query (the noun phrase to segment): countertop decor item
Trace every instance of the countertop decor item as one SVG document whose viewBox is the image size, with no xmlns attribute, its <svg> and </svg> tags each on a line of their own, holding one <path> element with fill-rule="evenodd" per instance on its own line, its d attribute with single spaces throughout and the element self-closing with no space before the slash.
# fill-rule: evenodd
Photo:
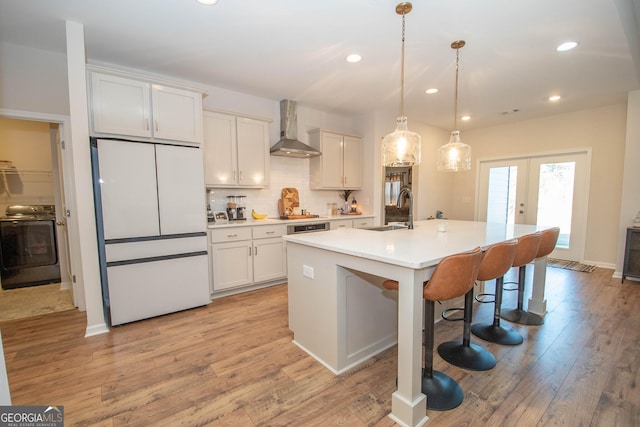
<svg viewBox="0 0 640 427">
<path fill-rule="evenodd" d="M 412 4 L 409 2 L 402 2 L 397 5 L 395 9 L 396 13 L 402 15 L 402 39 L 401 62 L 400 109 L 400 114 L 397 118 L 397 123 L 395 131 L 385 136 L 382 142 L 382 154 L 384 166 L 397 167 L 416 165 L 420 163 L 421 151 L 421 139 L 420 135 L 409 130 L 407 124 L 407 118 L 404 114 L 404 67 L 405 45 L 405 15 L 409 13 L 412 9 Z"/>
<path fill-rule="evenodd" d="M 640 227 L 640 210 L 635 216 L 633 219 L 633 226 L 636 227 Z"/>
<path fill-rule="evenodd" d="M 449 142 L 439 148 L 438 171 L 468 171 L 471 167 L 471 147 L 461 142 L 459 132 L 457 128 L 458 94 L 459 58 L 459 50 L 466 45 L 465 40 L 457 40 L 451 43 L 451 48 L 456 49 L 456 63 L 455 86 L 454 119 L 453 131 L 451 133 Z"/>
</svg>

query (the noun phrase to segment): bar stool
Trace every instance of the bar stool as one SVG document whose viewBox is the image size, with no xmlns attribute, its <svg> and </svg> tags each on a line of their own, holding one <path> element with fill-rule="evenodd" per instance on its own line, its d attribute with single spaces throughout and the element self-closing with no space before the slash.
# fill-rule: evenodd
<svg viewBox="0 0 640 427">
<path fill-rule="evenodd" d="M 423 290 L 424 306 L 424 322 L 425 334 L 424 364 L 421 390 L 427 397 L 426 408 L 433 410 L 448 410 L 459 406 L 463 399 L 464 395 L 458 383 L 450 377 L 442 372 L 433 370 L 434 322 L 434 302 L 458 297 L 466 294 L 473 286 L 477 276 L 483 254 L 479 247 L 470 252 L 452 255 L 444 258 L 437 264 L 429 280 L 425 282 Z M 388 280 L 382 284 L 386 289 L 398 290 L 398 281 Z"/>
<path fill-rule="evenodd" d="M 500 266 L 496 266 L 495 277 L 494 312 L 493 322 L 490 324 L 475 324 L 471 326 L 471 332 L 476 336 L 486 341 L 497 343 L 503 345 L 518 345 L 522 343 L 523 339 L 522 335 L 512 329 L 501 326 L 500 322 L 501 320 L 500 315 L 503 291 L 504 275 L 510 269 L 516 254 L 518 242 L 517 239 L 506 243 L 510 244 L 500 249 L 503 253 L 504 258 Z M 485 296 L 491 294 L 481 294 L 477 297 Z M 488 278 L 492 274 L 487 274 L 484 278 Z M 502 274 L 497 273 L 502 270 Z M 482 302 L 491 302 L 489 301 L 479 301 Z"/>
<path fill-rule="evenodd" d="M 542 233 L 537 232 L 522 237 L 518 239 L 518 246 L 512 267 L 518 267 L 518 293 L 517 308 L 510 310 L 501 312 L 501 317 L 506 320 L 516 323 L 528 325 L 541 325 L 543 321 L 542 317 L 534 313 L 528 312 L 523 309 L 523 305 L 525 286 L 526 270 L 526 266 L 536 258 L 540 244 Z"/>
<path fill-rule="evenodd" d="M 438 352 L 443 359 L 452 364 L 459 367 L 472 370 L 488 370 L 496 366 L 496 359 L 492 353 L 480 346 L 470 342 L 472 322 L 474 297 L 473 288 L 465 294 L 464 317 L 456 320 L 464 320 L 463 337 L 462 341 L 451 341 L 443 343 L 438 346 Z M 501 278 L 511 267 L 517 249 L 517 239 L 492 245 L 485 251 L 479 269 L 477 280 L 484 281 Z M 441 314 L 446 321 L 446 315 L 446 311 Z M 451 310 L 461 310 L 456 308 Z M 519 341 L 522 342 L 522 336 Z"/>
</svg>

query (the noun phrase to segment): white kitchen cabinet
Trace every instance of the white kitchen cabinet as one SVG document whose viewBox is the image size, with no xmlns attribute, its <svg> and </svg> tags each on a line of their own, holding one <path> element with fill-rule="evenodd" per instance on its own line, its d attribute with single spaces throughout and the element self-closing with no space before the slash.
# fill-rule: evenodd
<svg viewBox="0 0 640 427">
<path fill-rule="evenodd" d="M 359 189 L 362 185 L 362 161 L 363 143 L 361 138 L 316 129 L 309 132 L 309 141 L 311 146 L 321 151 L 322 155 L 310 158 L 310 185 L 312 189 Z"/>
<path fill-rule="evenodd" d="M 330 221 L 330 229 L 333 230 L 344 228 L 353 228 L 353 221 L 350 219 L 342 219 L 340 220 L 334 220 Z"/>
<path fill-rule="evenodd" d="M 239 226 L 210 230 L 210 252 L 213 283 L 212 288 L 214 292 L 282 279 L 286 278 L 286 247 L 282 235 L 286 234 L 286 225 L 274 225 L 270 226 L 245 227 Z"/>
<path fill-rule="evenodd" d="M 253 227 L 253 277 L 254 283 L 264 282 L 278 279 L 286 277 L 287 273 L 286 268 L 286 245 L 281 235 L 286 234 L 286 226 L 280 225 L 268 226 Z"/>
<path fill-rule="evenodd" d="M 359 218 L 357 219 L 353 219 L 353 227 L 356 228 L 366 228 L 373 227 L 373 218 Z"/>
<path fill-rule="evenodd" d="M 213 292 L 231 288 L 248 285 L 253 282 L 253 266 L 251 254 L 252 249 L 251 232 L 251 228 L 247 227 L 235 227 L 216 230 L 211 230 L 210 247 L 211 266 L 213 274 Z"/>
<path fill-rule="evenodd" d="M 208 187 L 231 188 L 242 187 L 257 188 L 269 186 L 269 122 L 255 119 L 213 112 L 205 111 L 203 120 L 205 168 L 205 182 Z"/>
<path fill-rule="evenodd" d="M 90 113 L 93 136 L 108 136 L 115 135 L 142 138 L 157 142 L 170 141 L 178 141 L 196 145 L 202 142 L 202 93 L 158 84 L 107 73 L 91 72 L 90 103 Z"/>
</svg>

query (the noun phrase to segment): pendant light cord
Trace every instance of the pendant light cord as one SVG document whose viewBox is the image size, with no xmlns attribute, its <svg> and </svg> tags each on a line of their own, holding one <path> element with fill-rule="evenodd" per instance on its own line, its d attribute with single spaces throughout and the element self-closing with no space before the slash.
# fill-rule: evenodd
<svg viewBox="0 0 640 427">
<path fill-rule="evenodd" d="M 458 79 L 459 69 L 459 48 L 456 48 L 456 64 L 455 85 L 455 92 L 454 113 L 454 123 L 453 130 L 456 131 L 457 129 L 457 120 L 458 98 L 458 83 L 459 77 Z"/>
<path fill-rule="evenodd" d="M 400 116 L 404 118 L 404 73 L 405 51 L 405 13 L 403 7 L 402 16 L 402 36 L 401 59 L 401 84 L 400 105 Z"/>
</svg>

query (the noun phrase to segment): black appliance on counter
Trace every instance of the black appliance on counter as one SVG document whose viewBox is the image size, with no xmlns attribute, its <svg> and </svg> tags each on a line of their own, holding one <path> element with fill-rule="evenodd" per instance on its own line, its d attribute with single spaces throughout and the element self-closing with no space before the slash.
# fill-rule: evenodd
<svg viewBox="0 0 640 427">
<path fill-rule="evenodd" d="M 1 285 L 3 289 L 11 289 L 60 282 L 61 278 L 56 236 L 55 207 L 51 205 L 16 205 L 8 207 L 4 217 L 0 218 L 0 273 Z"/>
</svg>

